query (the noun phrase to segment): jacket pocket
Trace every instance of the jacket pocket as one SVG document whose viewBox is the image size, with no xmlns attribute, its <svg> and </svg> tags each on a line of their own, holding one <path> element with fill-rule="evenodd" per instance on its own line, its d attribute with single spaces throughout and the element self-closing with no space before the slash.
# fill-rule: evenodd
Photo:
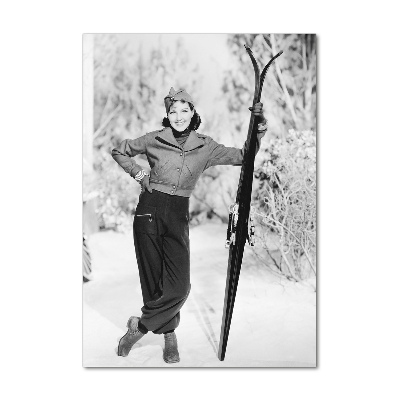
<svg viewBox="0 0 400 400">
<path fill-rule="evenodd" d="M 185 173 L 189 176 L 192 177 L 193 175 L 191 171 L 188 166 L 188 165 L 185 164 L 186 170 L 187 168 L 188 173 Z"/>
<path fill-rule="evenodd" d="M 156 215 L 156 208 L 151 206 L 138 205 L 136 209 L 133 227 L 136 233 L 143 233 L 155 235 L 157 234 L 157 228 L 155 219 Z"/>
<path fill-rule="evenodd" d="M 156 175 L 160 175 L 167 166 L 169 164 L 170 160 L 167 160 L 165 163 L 155 169 L 154 171 Z"/>
</svg>

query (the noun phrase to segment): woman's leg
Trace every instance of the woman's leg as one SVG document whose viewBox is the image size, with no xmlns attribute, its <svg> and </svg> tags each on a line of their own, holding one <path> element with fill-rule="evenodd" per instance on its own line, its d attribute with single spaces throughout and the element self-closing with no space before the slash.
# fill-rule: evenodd
<svg viewBox="0 0 400 400">
<path fill-rule="evenodd" d="M 134 231 L 134 239 L 135 249 L 139 272 L 143 302 L 145 304 L 150 301 L 159 298 L 162 294 L 162 273 L 163 269 L 162 246 L 163 241 L 161 236 L 154 235 L 150 234 L 138 233 Z"/>
<path fill-rule="evenodd" d="M 144 304 L 140 321 L 142 326 L 157 334 L 165 333 L 174 329 L 179 325 L 180 317 L 179 311 L 185 302 L 190 290 L 190 265 L 189 242 L 188 211 L 189 198 L 172 196 L 153 190 L 153 194 L 147 193 L 143 194 L 135 216 L 134 232 L 135 246 L 141 282 Z M 152 214 L 151 218 L 145 218 L 140 215 Z"/>
<path fill-rule="evenodd" d="M 178 327 L 180 320 L 180 315 L 179 311 L 185 303 L 190 291 L 190 262 L 189 239 L 189 230 L 186 218 L 185 213 L 171 213 L 169 220 L 168 229 L 164 237 L 163 247 L 164 255 L 163 284 L 163 299 L 165 304 L 170 304 L 168 312 L 171 317 L 169 323 L 154 331 L 154 333 L 165 333 Z"/>
</svg>

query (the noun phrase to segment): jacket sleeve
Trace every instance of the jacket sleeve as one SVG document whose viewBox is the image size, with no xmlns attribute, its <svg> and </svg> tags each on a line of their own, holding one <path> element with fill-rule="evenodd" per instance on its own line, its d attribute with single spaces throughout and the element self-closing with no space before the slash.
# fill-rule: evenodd
<svg viewBox="0 0 400 400">
<path fill-rule="evenodd" d="M 124 170 L 126 172 L 133 177 L 143 169 L 131 158 L 140 154 L 144 154 L 146 151 L 146 135 L 145 135 L 133 140 L 129 139 L 123 140 L 118 147 L 114 148 L 111 153 L 113 158 Z"/>
<path fill-rule="evenodd" d="M 242 165 L 244 152 L 245 144 L 244 144 L 242 149 L 237 148 L 233 147 L 227 147 L 223 145 L 218 143 L 211 139 L 209 144 L 210 148 L 210 156 L 205 168 L 206 169 L 212 166 L 219 165 L 233 165 L 237 166 Z M 263 134 L 257 135 L 256 150 L 256 154 L 258 153 L 261 143 L 261 138 L 265 135 Z"/>
</svg>

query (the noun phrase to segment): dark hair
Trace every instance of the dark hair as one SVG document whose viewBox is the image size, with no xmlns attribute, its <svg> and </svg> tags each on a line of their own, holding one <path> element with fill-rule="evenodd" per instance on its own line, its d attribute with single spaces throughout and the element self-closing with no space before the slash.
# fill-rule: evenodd
<svg viewBox="0 0 400 400">
<path fill-rule="evenodd" d="M 201 123 L 201 119 L 200 116 L 194 108 L 194 106 L 190 103 L 188 103 L 191 110 L 194 110 L 194 114 L 192 118 L 188 128 L 192 130 L 197 130 L 199 127 Z M 165 127 L 171 127 L 169 119 L 166 117 L 164 117 L 162 121 L 162 126 Z M 180 101 L 184 102 L 183 100 Z"/>
</svg>

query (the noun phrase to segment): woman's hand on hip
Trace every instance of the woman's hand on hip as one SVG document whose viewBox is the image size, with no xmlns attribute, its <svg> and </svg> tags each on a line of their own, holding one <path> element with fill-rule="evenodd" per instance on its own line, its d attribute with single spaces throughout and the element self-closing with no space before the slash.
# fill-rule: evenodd
<svg viewBox="0 0 400 400">
<path fill-rule="evenodd" d="M 147 175 L 146 174 L 142 180 L 141 179 L 140 185 L 141 183 L 142 192 L 147 191 L 150 193 L 152 193 L 152 190 L 150 186 L 149 176 Z"/>
</svg>

